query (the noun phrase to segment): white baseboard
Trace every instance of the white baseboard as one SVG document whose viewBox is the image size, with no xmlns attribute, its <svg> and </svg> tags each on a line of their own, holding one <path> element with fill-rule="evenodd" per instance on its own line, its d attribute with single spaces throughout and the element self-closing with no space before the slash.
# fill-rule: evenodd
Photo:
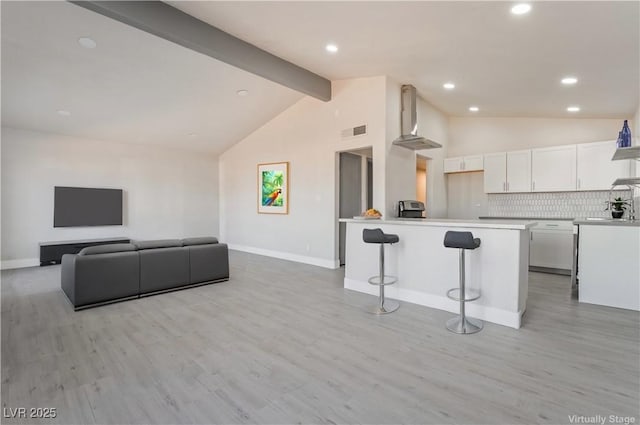
<svg viewBox="0 0 640 425">
<path fill-rule="evenodd" d="M 442 296 L 406 289 L 399 288 L 393 285 L 385 286 L 385 295 L 389 298 L 403 301 L 425 306 L 455 313 L 459 313 L 459 303 L 451 300 L 444 295 Z M 512 312 L 471 302 L 466 304 L 465 308 L 467 314 L 471 317 L 517 329 L 521 328 L 521 317 L 524 312 Z M 379 291 L 378 287 L 370 284 L 368 282 L 345 278 L 344 283 L 344 288 L 377 296 Z"/>
<path fill-rule="evenodd" d="M 331 269 L 335 269 L 339 268 L 339 260 L 329 260 L 315 257 L 305 256 L 279 251 L 270 250 L 242 245 L 232 244 L 228 244 L 229 249 L 265 256 L 301 263 L 308 264 Z"/>
<path fill-rule="evenodd" d="M 8 260 L 1 261 L 0 265 L 0 269 L 4 270 L 30 267 L 39 266 L 40 262 L 38 258 L 30 258 L 26 259 Z"/>
</svg>

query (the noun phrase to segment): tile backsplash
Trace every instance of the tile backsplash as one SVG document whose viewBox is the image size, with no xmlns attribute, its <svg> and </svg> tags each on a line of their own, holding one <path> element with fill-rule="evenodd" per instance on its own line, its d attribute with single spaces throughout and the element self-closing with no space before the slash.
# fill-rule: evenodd
<svg viewBox="0 0 640 425">
<path fill-rule="evenodd" d="M 488 215 L 499 217 L 529 217 L 554 218 L 611 217 L 610 211 L 605 211 L 606 205 L 610 195 L 610 191 L 591 191 L 587 192 L 562 192 L 538 193 L 488 194 Z M 611 191 L 611 199 L 616 197 L 629 198 L 630 191 Z"/>
</svg>

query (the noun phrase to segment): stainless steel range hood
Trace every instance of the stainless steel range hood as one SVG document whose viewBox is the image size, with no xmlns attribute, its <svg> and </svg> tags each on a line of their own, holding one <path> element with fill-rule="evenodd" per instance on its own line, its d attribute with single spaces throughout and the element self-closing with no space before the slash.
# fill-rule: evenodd
<svg viewBox="0 0 640 425">
<path fill-rule="evenodd" d="M 416 101 L 417 95 L 415 87 L 411 85 L 402 85 L 401 90 L 401 101 L 402 105 L 401 120 L 401 128 L 402 132 L 401 136 L 396 139 L 392 142 L 394 145 L 413 150 L 429 149 L 442 147 L 443 146 L 434 141 L 417 135 L 417 124 Z"/>
</svg>

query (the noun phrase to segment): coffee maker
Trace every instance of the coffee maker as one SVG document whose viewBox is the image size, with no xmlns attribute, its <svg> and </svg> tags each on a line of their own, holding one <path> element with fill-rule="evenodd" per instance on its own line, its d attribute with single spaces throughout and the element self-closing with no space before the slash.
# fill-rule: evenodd
<svg viewBox="0 0 640 425">
<path fill-rule="evenodd" d="M 425 206 L 423 202 L 415 200 L 403 200 L 398 202 L 398 218 L 411 218 L 424 219 L 423 213 L 425 210 Z"/>
</svg>

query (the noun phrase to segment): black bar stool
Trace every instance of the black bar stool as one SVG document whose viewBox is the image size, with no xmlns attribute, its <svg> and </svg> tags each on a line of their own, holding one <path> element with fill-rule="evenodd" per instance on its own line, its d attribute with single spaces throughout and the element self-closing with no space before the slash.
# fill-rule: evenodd
<svg viewBox="0 0 640 425">
<path fill-rule="evenodd" d="M 399 303 L 392 300 L 385 300 L 384 291 L 384 286 L 393 284 L 397 281 L 397 277 L 385 275 L 384 250 L 385 244 L 391 244 L 399 242 L 399 235 L 389 234 L 385 234 L 381 229 L 363 229 L 363 241 L 366 243 L 380 244 L 379 263 L 379 275 L 369 278 L 368 281 L 370 284 L 379 286 L 379 301 L 378 305 L 366 308 L 367 312 L 380 315 L 393 312 L 399 308 Z"/>
<path fill-rule="evenodd" d="M 460 334 L 470 334 L 478 332 L 483 328 L 483 323 L 479 320 L 465 317 L 465 303 L 476 300 L 481 297 L 479 291 L 466 290 L 465 285 L 465 250 L 473 250 L 478 248 L 481 244 L 481 240 L 473 237 L 472 232 L 447 231 L 444 240 L 444 246 L 448 248 L 455 248 L 459 249 L 459 288 L 454 288 L 447 291 L 447 297 L 460 303 L 460 312 L 459 316 L 448 320 L 445 325 L 449 331 Z"/>
</svg>

